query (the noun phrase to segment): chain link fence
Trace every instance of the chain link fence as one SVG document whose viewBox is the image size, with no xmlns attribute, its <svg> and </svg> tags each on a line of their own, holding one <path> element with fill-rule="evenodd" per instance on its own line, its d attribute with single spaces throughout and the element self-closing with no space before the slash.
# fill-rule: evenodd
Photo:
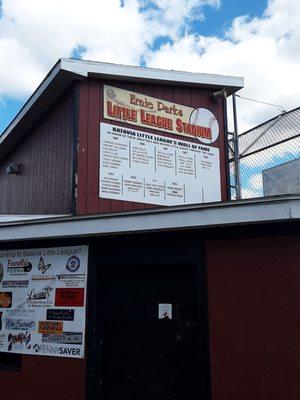
<svg viewBox="0 0 300 400">
<path fill-rule="evenodd" d="M 241 194 L 241 198 L 251 198 L 289 194 L 300 194 L 300 107 L 288 112 L 284 112 L 272 119 L 246 132 L 239 135 L 239 161 Z M 232 190 L 231 191 L 232 199 L 236 199 L 235 181 L 235 165 L 233 161 L 233 150 L 231 150 L 231 161 L 230 165 Z"/>
</svg>

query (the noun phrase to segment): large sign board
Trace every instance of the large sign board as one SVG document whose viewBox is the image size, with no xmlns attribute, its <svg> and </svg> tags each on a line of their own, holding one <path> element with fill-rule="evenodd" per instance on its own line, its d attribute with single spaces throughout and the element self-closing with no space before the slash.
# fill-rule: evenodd
<svg viewBox="0 0 300 400">
<path fill-rule="evenodd" d="M 85 320 L 85 312 L 88 250 L 88 246 L 78 246 L 74 247 L 62 247 L 0 251 L 0 352 L 79 358 L 84 358 Z"/>
<path fill-rule="evenodd" d="M 172 133 L 178 135 L 196 138 L 201 142 L 207 144 L 215 142 L 219 134 L 219 125 L 216 117 L 211 111 L 205 108 L 194 108 L 170 102 L 131 91 L 129 91 L 108 85 L 104 85 L 104 118 L 112 120 L 126 122 L 126 123 L 161 131 Z"/>
<path fill-rule="evenodd" d="M 221 201 L 221 190 L 219 156 L 219 152 L 217 148 L 193 142 L 174 139 L 109 124 L 100 123 L 100 197 L 104 198 L 161 205 L 166 206 Z"/>
</svg>

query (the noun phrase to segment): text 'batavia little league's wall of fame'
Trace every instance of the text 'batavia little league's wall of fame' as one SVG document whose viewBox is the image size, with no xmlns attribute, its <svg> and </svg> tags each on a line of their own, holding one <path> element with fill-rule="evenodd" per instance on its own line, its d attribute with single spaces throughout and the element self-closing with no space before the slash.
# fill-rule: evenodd
<svg viewBox="0 0 300 400">
<path fill-rule="evenodd" d="M 174 139 L 108 124 L 101 123 L 100 132 L 100 197 L 119 200 L 123 200 L 168 206 L 219 201 L 221 200 L 221 190 L 219 156 L 219 149 L 201 144 Z"/>
<path fill-rule="evenodd" d="M 65 357 L 84 358 L 86 288 L 87 278 L 88 246 L 77 246 L 75 247 L 63 247 L 16 250 L 6 250 L 0 252 L 0 352 Z"/>
</svg>

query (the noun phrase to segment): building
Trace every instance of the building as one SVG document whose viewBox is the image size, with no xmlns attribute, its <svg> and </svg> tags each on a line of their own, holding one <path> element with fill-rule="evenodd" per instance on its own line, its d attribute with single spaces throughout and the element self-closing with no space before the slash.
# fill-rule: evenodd
<svg viewBox="0 0 300 400">
<path fill-rule="evenodd" d="M 270 196 L 288 194 L 296 194 L 300 193 L 300 178 L 299 174 L 300 168 L 300 158 L 283 163 L 274 167 L 269 168 L 262 171 L 262 175 L 263 187 L 264 196 Z"/>
<path fill-rule="evenodd" d="M 213 94 L 225 90 L 229 96 L 244 85 L 241 78 L 148 69 L 72 60 L 60 60 L 4 133 L 0 143 L 2 196 L 0 202 L 0 214 L 34 214 L 34 218 L 0 222 L 0 379 L 2 396 L 14 399 L 79 399 L 209 399 L 218 400 L 299 398 L 299 327 L 298 320 L 300 275 L 298 258 L 300 197 L 288 197 L 230 202 L 226 144 L 226 100 Z"/>
</svg>

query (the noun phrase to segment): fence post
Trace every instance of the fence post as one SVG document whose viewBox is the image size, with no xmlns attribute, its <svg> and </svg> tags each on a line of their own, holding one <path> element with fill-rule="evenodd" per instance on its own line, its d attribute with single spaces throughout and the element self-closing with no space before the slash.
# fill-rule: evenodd
<svg viewBox="0 0 300 400">
<path fill-rule="evenodd" d="M 237 117 L 236 102 L 236 98 L 235 94 L 232 95 L 233 109 L 234 131 L 232 140 L 234 152 L 233 151 L 234 169 L 236 191 L 236 195 L 237 199 L 241 199 L 241 193 L 240 172 L 239 153 L 238 132 Z"/>
</svg>

